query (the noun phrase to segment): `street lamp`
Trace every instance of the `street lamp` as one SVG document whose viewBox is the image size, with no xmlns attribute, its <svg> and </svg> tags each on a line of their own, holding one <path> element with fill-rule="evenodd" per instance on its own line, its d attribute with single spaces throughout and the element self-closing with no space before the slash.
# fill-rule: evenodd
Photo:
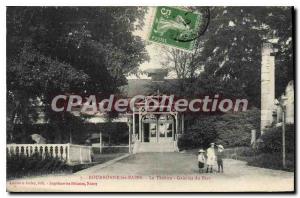
<svg viewBox="0 0 300 198">
<path fill-rule="evenodd" d="M 285 170 L 286 166 L 286 150 L 285 146 L 286 148 L 285 141 L 285 135 L 286 129 L 285 131 L 286 118 L 285 120 L 286 115 L 286 111 L 285 102 L 287 99 L 287 97 L 285 96 L 281 96 L 280 100 L 275 100 L 275 105 L 279 106 L 281 108 L 282 112 L 282 165 Z"/>
</svg>

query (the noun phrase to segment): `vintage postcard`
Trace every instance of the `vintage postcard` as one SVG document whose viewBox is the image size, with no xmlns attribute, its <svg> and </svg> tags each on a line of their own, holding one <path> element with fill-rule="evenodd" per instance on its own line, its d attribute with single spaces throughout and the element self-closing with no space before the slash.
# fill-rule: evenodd
<svg viewBox="0 0 300 198">
<path fill-rule="evenodd" d="M 7 164 L 6 186 L 7 192 L 295 192 L 295 142 L 294 37 L 294 7 L 206 7 L 200 6 L 116 7 L 6 7 L 6 110 L 6 160 Z"/>
</svg>

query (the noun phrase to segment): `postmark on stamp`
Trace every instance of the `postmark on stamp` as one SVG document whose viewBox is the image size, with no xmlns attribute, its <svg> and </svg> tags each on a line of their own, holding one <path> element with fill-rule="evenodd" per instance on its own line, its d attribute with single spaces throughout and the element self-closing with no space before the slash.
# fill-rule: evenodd
<svg viewBox="0 0 300 198">
<path fill-rule="evenodd" d="M 152 26 L 149 36 L 149 41 L 150 41 L 182 49 L 187 50 L 193 50 L 196 39 L 204 32 L 208 25 L 207 14 L 186 9 L 175 7 L 170 7 L 165 6 L 161 7 L 157 7 Z"/>
</svg>

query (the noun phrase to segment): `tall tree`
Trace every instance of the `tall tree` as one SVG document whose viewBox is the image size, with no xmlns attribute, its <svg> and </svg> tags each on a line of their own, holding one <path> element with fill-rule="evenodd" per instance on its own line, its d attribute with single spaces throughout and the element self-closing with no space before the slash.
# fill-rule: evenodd
<svg viewBox="0 0 300 198">
<path fill-rule="evenodd" d="M 58 93 L 74 93 L 78 94 L 89 93 L 111 93 L 118 92 L 118 87 L 126 83 L 125 75 L 131 72 L 136 72 L 139 64 L 148 59 L 144 44 L 140 37 L 135 36 L 131 33 L 143 26 L 143 20 L 146 9 L 138 7 L 7 7 L 7 82 L 8 116 L 8 122 L 13 122 L 17 115 L 21 118 L 23 125 L 30 124 L 33 117 L 26 109 L 36 110 L 33 103 L 38 98 L 43 102 L 44 109 L 38 110 L 46 113 L 51 122 L 64 126 L 65 120 L 68 116 L 63 113 L 53 113 L 49 108 L 49 103 L 54 95 Z"/>
<path fill-rule="evenodd" d="M 277 40 L 277 46 L 279 51 L 276 55 L 276 96 L 280 95 L 289 81 L 293 79 L 292 13 L 292 8 L 288 7 L 210 7 L 211 18 L 206 33 L 198 39 L 198 44 L 194 52 L 190 53 L 171 50 L 167 52 L 166 65 L 171 69 L 177 68 L 176 65 L 184 65 L 184 71 L 188 74 L 186 78 L 196 79 L 196 83 L 192 79 L 189 85 L 184 85 L 186 94 L 208 94 L 219 93 L 231 97 L 243 97 L 248 98 L 252 105 L 260 107 L 260 85 L 261 49 L 262 43 L 272 40 Z M 204 67 L 204 72 L 194 72 L 201 69 Z"/>
</svg>

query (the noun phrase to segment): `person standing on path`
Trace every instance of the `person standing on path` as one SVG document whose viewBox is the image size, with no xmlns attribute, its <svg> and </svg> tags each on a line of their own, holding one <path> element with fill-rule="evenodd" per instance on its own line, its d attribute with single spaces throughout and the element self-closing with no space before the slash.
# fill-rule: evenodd
<svg viewBox="0 0 300 198">
<path fill-rule="evenodd" d="M 202 172 L 203 172 L 203 167 L 204 169 L 206 159 L 205 158 L 205 154 L 204 156 L 205 151 L 202 149 L 200 149 L 198 153 L 199 153 L 198 156 L 198 163 L 199 173 Z"/>
<path fill-rule="evenodd" d="M 215 163 L 216 158 L 215 149 L 215 144 L 213 143 L 211 143 L 209 148 L 207 150 L 207 162 L 206 160 L 207 166 L 207 172 L 206 170 L 207 174 L 210 168 L 210 173 L 214 172 L 211 170 L 213 170 L 213 166 Z"/>
<path fill-rule="evenodd" d="M 218 172 L 220 172 L 220 168 L 222 173 L 223 173 L 223 162 L 224 154 L 223 150 L 224 152 L 224 147 L 221 145 L 216 146 L 218 147 L 217 154 L 217 158 Z"/>
</svg>

